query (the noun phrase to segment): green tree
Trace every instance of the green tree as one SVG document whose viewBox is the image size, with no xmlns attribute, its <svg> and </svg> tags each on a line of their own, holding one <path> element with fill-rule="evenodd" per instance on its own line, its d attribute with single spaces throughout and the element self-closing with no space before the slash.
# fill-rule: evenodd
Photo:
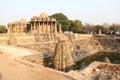
<svg viewBox="0 0 120 80">
<path fill-rule="evenodd" d="M 69 30 L 70 23 L 67 17 L 67 16 L 62 13 L 57 13 L 50 16 L 51 17 L 55 18 L 58 22 L 58 26 L 59 24 L 60 23 L 61 23 L 61 27 L 63 31 L 65 31 Z"/>
<path fill-rule="evenodd" d="M 6 33 L 7 31 L 7 30 L 6 26 L 2 25 L 0 25 L 0 33 Z"/>
<path fill-rule="evenodd" d="M 69 30 L 74 32 L 77 33 L 83 33 L 83 26 L 80 20 L 76 20 L 74 21 L 69 21 L 71 22 Z"/>
</svg>

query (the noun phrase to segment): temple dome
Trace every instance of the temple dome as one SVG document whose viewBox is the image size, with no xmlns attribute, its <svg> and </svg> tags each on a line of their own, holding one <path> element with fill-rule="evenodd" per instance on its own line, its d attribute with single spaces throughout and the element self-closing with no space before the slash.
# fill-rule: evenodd
<svg viewBox="0 0 120 80">
<path fill-rule="evenodd" d="M 46 14 L 48 13 L 41 13 L 40 16 L 42 18 L 48 18 L 50 17 Z"/>
<path fill-rule="evenodd" d="M 27 23 L 27 20 L 22 18 L 20 21 L 22 23 Z"/>
</svg>

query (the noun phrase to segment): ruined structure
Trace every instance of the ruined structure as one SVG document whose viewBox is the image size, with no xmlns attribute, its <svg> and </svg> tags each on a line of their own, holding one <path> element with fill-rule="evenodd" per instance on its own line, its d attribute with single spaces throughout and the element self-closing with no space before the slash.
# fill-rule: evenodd
<svg viewBox="0 0 120 80">
<path fill-rule="evenodd" d="M 8 33 L 22 33 L 27 31 L 27 21 L 24 19 L 20 19 L 22 20 L 11 23 L 8 24 Z"/>
<path fill-rule="evenodd" d="M 39 16 L 34 16 L 30 19 L 32 20 L 28 22 L 24 19 L 22 19 L 19 21 L 11 23 L 8 24 L 8 33 L 24 33 L 28 32 L 33 33 L 57 33 L 57 25 L 56 27 L 57 23 L 57 22 L 55 18 L 51 18 L 45 13 L 41 13 L 41 15 Z"/>
<path fill-rule="evenodd" d="M 69 48 L 69 44 L 65 38 L 64 40 L 65 37 L 65 36 L 61 34 L 63 36 L 59 37 L 60 38 L 58 43 L 57 44 L 55 48 L 55 49 L 54 53 L 55 51 L 54 57 L 54 61 L 55 69 L 63 71 L 67 71 L 71 70 L 73 65 L 74 65 L 73 59 L 71 55 L 71 52 Z M 63 40 L 61 37 L 64 37 Z"/>
</svg>

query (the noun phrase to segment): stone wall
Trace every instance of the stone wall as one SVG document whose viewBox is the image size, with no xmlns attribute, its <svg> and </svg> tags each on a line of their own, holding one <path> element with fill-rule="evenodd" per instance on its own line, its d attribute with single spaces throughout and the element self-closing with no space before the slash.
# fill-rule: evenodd
<svg viewBox="0 0 120 80">
<path fill-rule="evenodd" d="M 95 37 L 91 34 L 79 34 L 75 33 L 73 34 L 66 34 L 66 35 L 69 39 L 70 40 L 76 40 L 89 38 Z"/>
<path fill-rule="evenodd" d="M 115 52 L 119 53 L 120 51 L 120 45 L 119 47 L 120 43 L 120 38 L 112 38 L 105 37 L 101 38 L 94 38 L 82 40 L 80 40 L 73 42 L 74 46 L 75 46 L 74 50 L 76 50 L 73 55 L 73 56 L 76 62 L 77 60 L 78 62 L 78 60 L 83 58 L 92 54 L 94 54 L 101 51 L 114 52 Z"/>
<path fill-rule="evenodd" d="M 0 44 L 8 44 L 8 41 L 12 35 L 13 38 L 13 36 L 16 37 L 17 44 L 21 44 L 28 43 L 35 42 L 35 38 L 33 34 L 0 34 Z"/>
<path fill-rule="evenodd" d="M 56 34 L 50 33 L 52 34 L 41 34 L 35 33 L 37 34 L 29 33 L 25 34 L 27 33 L 19 33 L 21 34 L 17 33 L 11 33 L 9 34 L 0 34 L 0 44 L 7 44 L 10 36 L 15 36 L 17 40 L 17 43 L 18 45 L 23 44 L 31 43 L 38 42 L 53 41 L 57 41 Z M 82 39 L 91 38 L 94 36 L 90 34 L 66 34 L 66 36 L 67 36 L 69 40 L 77 40 Z"/>
<path fill-rule="evenodd" d="M 7 44 L 9 38 L 9 34 L 0 34 L 0 44 Z"/>
<path fill-rule="evenodd" d="M 120 45 L 119 47 L 120 43 L 120 38 L 113 38 L 105 37 L 101 37 L 99 38 L 82 38 L 78 40 L 71 40 L 71 42 L 69 42 L 72 53 L 73 58 L 74 56 L 75 61 L 79 61 L 78 60 L 90 55 L 91 55 L 100 51 L 111 51 L 120 52 Z M 57 41 L 50 41 L 48 42 L 41 42 L 34 44 L 29 44 L 21 45 L 19 46 L 24 47 L 35 50 L 39 52 L 43 52 L 47 54 L 48 55 L 53 55 L 54 51 Z"/>
<path fill-rule="evenodd" d="M 109 38 L 104 37 L 102 38 L 97 38 L 98 42 L 100 42 L 101 46 L 102 46 L 104 51 L 111 51 L 120 52 L 120 37 L 112 37 L 114 38 L 108 37 Z"/>
<path fill-rule="evenodd" d="M 95 53 L 99 51 L 105 50 L 120 51 L 120 38 L 118 37 L 119 38 L 103 37 L 93 37 L 93 35 L 89 34 L 66 34 L 66 35 L 72 43 L 71 44 L 72 48 L 71 46 L 72 49 L 77 50 L 85 51 L 91 54 Z M 51 52 L 55 51 L 54 50 L 54 48 L 57 42 L 57 39 L 55 34 L 39 34 L 39 41 L 37 41 L 38 37 L 38 34 L 14 34 L 15 38 L 16 36 L 17 42 L 16 40 L 18 46 L 19 45 L 23 45 L 33 47 L 35 47 L 31 45 L 34 45 L 38 47 L 35 49 L 38 49 L 42 51 L 43 52 L 48 50 L 45 49 L 47 49 Z M 10 34 L 0 34 L 0 44 L 7 44 L 10 36 L 12 35 Z M 37 43 L 37 44 L 34 43 L 38 42 Z"/>
<path fill-rule="evenodd" d="M 56 41 L 56 37 L 55 34 L 38 34 L 40 35 L 36 34 L 27 34 L 23 33 L 21 34 L 14 33 L 10 34 L 0 34 L 0 44 L 8 44 L 8 41 L 11 37 L 13 40 L 13 37 L 17 39 L 16 40 L 17 45 L 30 44 L 37 42 L 41 42 L 50 41 Z"/>
<path fill-rule="evenodd" d="M 50 55 L 50 56 L 53 55 L 54 50 L 57 43 L 58 42 L 40 42 L 38 43 L 30 44 L 18 45 L 20 47 L 24 47 L 35 51 L 44 53 Z"/>
</svg>

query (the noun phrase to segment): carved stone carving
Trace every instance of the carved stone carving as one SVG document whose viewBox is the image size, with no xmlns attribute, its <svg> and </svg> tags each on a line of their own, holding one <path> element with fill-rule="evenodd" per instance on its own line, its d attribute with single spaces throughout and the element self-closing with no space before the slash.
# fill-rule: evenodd
<svg viewBox="0 0 120 80">
<path fill-rule="evenodd" d="M 63 71 L 69 71 L 72 67 L 74 64 L 73 57 L 72 59 L 71 52 L 69 46 L 69 44 L 66 39 L 60 39 L 55 48 L 54 54 L 55 52 L 54 57 L 54 63 L 55 69 Z"/>
</svg>

